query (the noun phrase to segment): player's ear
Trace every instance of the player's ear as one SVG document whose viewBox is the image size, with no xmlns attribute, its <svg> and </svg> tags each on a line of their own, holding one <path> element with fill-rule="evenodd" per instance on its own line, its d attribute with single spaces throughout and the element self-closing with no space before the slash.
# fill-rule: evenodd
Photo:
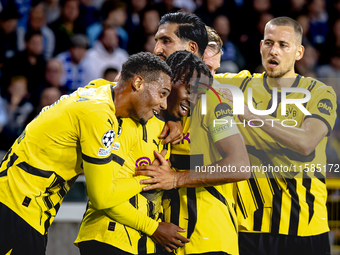
<svg viewBox="0 0 340 255">
<path fill-rule="evenodd" d="M 132 86 L 135 91 L 138 91 L 143 90 L 145 83 L 145 82 L 142 76 L 138 75 L 134 77 L 132 81 Z"/>
<path fill-rule="evenodd" d="M 264 40 L 261 40 L 260 43 L 260 52 L 262 55 L 262 47 Z"/>
<path fill-rule="evenodd" d="M 304 47 L 303 45 L 299 45 L 298 47 L 298 51 L 297 49 L 295 60 L 297 61 L 301 59 L 303 57 L 305 48 Z"/>
<path fill-rule="evenodd" d="M 196 42 L 192 41 L 190 41 L 187 45 L 187 50 L 192 53 L 196 55 L 197 55 L 198 50 L 198 46 Z"/>
</svg>

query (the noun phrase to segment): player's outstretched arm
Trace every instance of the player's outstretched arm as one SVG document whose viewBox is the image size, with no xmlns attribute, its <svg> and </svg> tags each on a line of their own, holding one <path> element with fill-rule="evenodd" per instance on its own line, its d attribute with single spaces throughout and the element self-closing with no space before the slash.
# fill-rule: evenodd
<svg viewBox="0 0 340 255">
<path fill-rule="evenodd" d="M 332 105 L 336 106 L 336 97 L 334 92 L 332 89 L 324 87 L 320 87 L 318 92 L 314 92 L 314 101 L 309 103 L 311 105 L 309 111 L 311 111 L 312 115 L 306 117 L 300 128 L 284 125 L 268 116 L 256 115 L 250 111 L 247 105 L 244 105 L 244 113 L 241 117 L 248 121 L 253 119 L 252 123 L 266 132 L 276 141 L 290 149 L 295 151 L 303 155 L 308 155 L 314 151 L 316 147 L 327 134 L 331 131 L 331 127 L 334 123 L 336 116 L 336 112 L 334 108 L 332 112 L 320 112 L 318 105 L 318 102 L 325 100 L 329 101 Z M 220 89 L 224 97 L 229 99 L 232 103 L 233 99 L 230 92 L 225 89 Z"/>
<path fill-rule="evenodd" d="M 150 190 L 158 188 L 168 190 L 177 187 L 203 187 L 212 186 L 249 179 L 250 177 L 250 164 L 246 148 L 242 136 L 238 133 L 218 141 L 215 143 L 220 153 L 223 157 L 223 159 L 209 166 L 214 167 L 233 166 L 234 171 L 215 173 L 217 175 L 212 176 L 209 172 L 201 173 L 198 177 L 193 178 L 190 173 L 190 170 L 176 172 L 172 170 L 164 158 L 156 150 L 155 153 L 161 164 L 160 166 L 141 166 L 137 168 L 136 175 L 144 175 L 152 177 L 151 179 L 146 179 L 141 181 L 141 184 L 151 184 L 151 185 L 143 188 L 144 191 Z"/>
</svg>

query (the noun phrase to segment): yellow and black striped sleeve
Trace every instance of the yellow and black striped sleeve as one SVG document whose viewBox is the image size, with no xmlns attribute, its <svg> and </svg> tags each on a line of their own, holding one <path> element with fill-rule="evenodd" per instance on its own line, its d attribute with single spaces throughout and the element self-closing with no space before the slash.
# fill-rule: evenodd
<svg viewBox="0 0 340 255">
<path fill-rule="evenodd" d="M 308 103 L 307 108 L 311 115 L 306 115 L 305 119 L 312 117 L 312 118 L 316 118 L 324 122 L 328 128 L 328 132 L 327 136 L 329 136 L 332 129 L 333 129 L 337 115 L 336 113 L 337 105 L 337 100 L 336 95 L 332 87 L 323 85 L 313 88 L 313 83 L 308 87 L 312 92 L 311 100 Z"/>
</svg>

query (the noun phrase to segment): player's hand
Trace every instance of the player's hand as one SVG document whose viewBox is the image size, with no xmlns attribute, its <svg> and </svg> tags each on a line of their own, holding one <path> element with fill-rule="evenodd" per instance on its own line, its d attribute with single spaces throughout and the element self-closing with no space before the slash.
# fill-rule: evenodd
<svg viewBox="0 0 340 255">
<path fill-rule="evenodd" d="M 144 187 L 143 186 L 143 191 L 146 191 L 156 189 L 161 189 L 168 190 L 174 188 L 175 182 L 175 173 L 171 168 L 169 164 L 164 158 L 161 154 L 156 151 L 155 150 L 155 155 L 158 160 L 159 160 L 160 164 L 159 166 L 151 165 L 140 166 L 136 168 L 135 175 L 138 175 L 149 176 L 153 178 L 141 180 L 139 184 L 152 184 L 152 185 Z"/>
<path fill-rule="evenodd" d="M 154 166 L 160 166 L 161 164 L 158 158 L 156 157 L 152 163 L 151 165 Z M 160 154 L 162 154 L 160 155 L 164 158 L 167 153 L 167 150 L 165 149 L 163 149 Z M 170 166 L 171 168 L 171 164 L 170 161 L 167 161 L 167 162 Z"/>
<path fill-rule="evenodd" d="M 164 127 L 161 134 L 160 134 L 159 138 L 165 138 L 162 142 L 162 144 L 170 143 L 174 145 L 175 144 L 179 143 L 183 138 L 183 129 L 182 122 L 180 121 L 168 121 L 164 126 Z"/>
<path fill-rule="evenodd" d="M 233 102 L 233 98 L 232 94 L 230 90 L 225 88 L 220 88 L 219 90 L 222 94 L 224 98 L 228 99 L 232 104 Z M 241 115 L 243 118 L 247 120 L 254 119 L 254 115 L 250 112 L 249 108 L 245 103 L 244 108 L 244 115 Z"/>
<path fill-rule="evenodd" d="M 179 247 L 183 247 L 184 245 L 190 241 L 190 240 L 184 237 L 177 232 L 186 232 L 186 230 L 179 227 L 171 223 L 161 222 L 160 222 L 158 227 L 154 233 L 151 237 L 153 241 L 161 245 L 167 252 L 171 252 Z"/>
</svg>

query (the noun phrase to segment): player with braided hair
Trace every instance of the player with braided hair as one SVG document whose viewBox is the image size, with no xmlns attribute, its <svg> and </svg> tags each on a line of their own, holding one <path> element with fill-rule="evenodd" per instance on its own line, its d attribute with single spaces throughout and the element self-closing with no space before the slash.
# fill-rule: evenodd
<svg viewBox="0 0 340 255">
<path fill-rule="evenodd" d="M 154 177 L 140 182 L 151 185 L 142 189 L 146 191 L 159 188 L 170 190 L 165 193 L 163 201 L 165 220 L 188 230 L 183 235 L 191 241 L 184 246 L 177 248 L 171 245 L 171 249 L 176 249 L 176 254 L 218 254 L 238 254 L 238 230 L 236 217 L 234 209 L 235 203 L 233 195 L 234 189 L 233 183 L 250 178 L 250 172 L 240 172 L 241 166 L 249 166 L 249 161 L 243 140 L 236 126 L 226 124 L 232 120 L 232 107 L 230 102 L 218 96 L 221 102 L 217 103 L 210 97 L 206 97 L 206 115 L 202 111 L 203 97 L 213 90 L 212 85 L 211 73 L 208 68 L 199 57 L 195 56 L 191 53 L 182 60 L 173 61 L 172 57 L 182 54 L 186 51 L 176 51 L 166 59 L 169 66 L 184 65 L 192 61 L 197 63 L 197 68 L 186 73 L 172 74 L 172 78 L 180 80 L 190 80 L 190 85 L 172 83 L 172 91 L 168 99 L 168 105 L 167 114 L 178 118 L 182 118 L 184 137 L 181 143 L 172 146 L 170 160 L 175 171 L 171 170 L 162 156 L 158 153 L 155 154 L 161 162 L 160 166 L 140 166 L 135 173 Z M 230 166 L 235 168 L 234 172 L 217 173 L 213 176 L 207 171 L 192 177 L 194 171 L 203 166 L 214 168 Z M 215 127 L 213 123 L 216 119 L 225 123 Z M 228 235 L 228 242 L 224 239 Z M 195 79 L 199 75 L 201 79 Z"/>
<path fill-rule="evenodd" d="M 201 78 L 206 77 L 208 81 L 212 81 L 212 77 L 207 67 L 201 59 L 194 54 L 190 54 L 186 51 L 177 51 L 171 55 L 166 61 L 167 63 L 173 71 L 171 78 L 172 80 L 172 86 L 177 93 L 172 93 L 168 101 L 168 107 L 167 111 L 163 111 L 164 117 L 174 120 L 180 120 L 189 113 L 190 106 L 190 101 L 187 96 L 188 91 L 192 88 L 197 88 L 198 86 L 197 82 L 199 82 Z M 192 97 L 198 92 L 193 90 Z M 183 86 L 183 80 L 187 86 Z"/>
</svg>

